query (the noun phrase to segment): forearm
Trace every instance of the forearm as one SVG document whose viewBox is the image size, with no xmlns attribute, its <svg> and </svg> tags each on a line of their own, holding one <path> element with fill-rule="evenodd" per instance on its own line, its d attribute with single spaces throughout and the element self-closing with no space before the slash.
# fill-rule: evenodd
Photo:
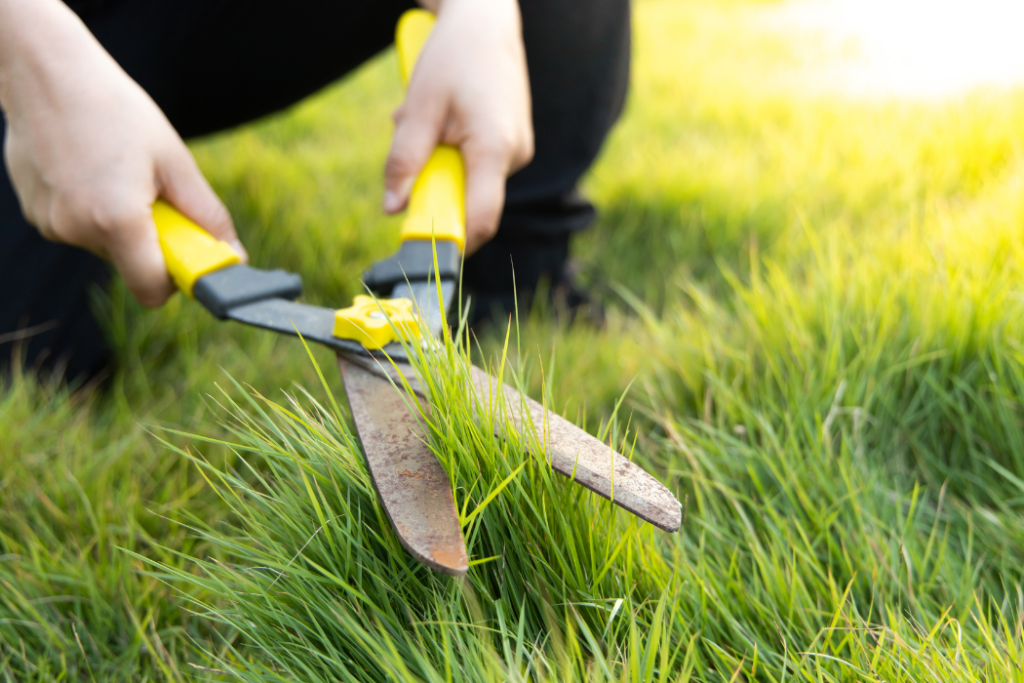
<svg viewBox="0 0 1024 683">
<path fill-rule="evenodd" d="M 483 3 L 479 0 L 416 0 L 420 6 L 438 16 L 448 8 L 461 4 L 476 4 L 478 9 L 484 10 L 487 16 L 498 18 L 502 22 L 511 21 L 513 26 L 518 27 L 519 21 L 519 11 L 518 0 L 487 0 Z"/>
<path fill-rule="evenodd" d="M 423 8 L 435 14 L 436 15 L 438 11 L 440 3 L 440 0 L 417 0 L 419 5 Z"/>
<path fill-rule="evenodd" d="M 19 109 L 18 103 L 31 99 L 38 103 L 40 95 L 52 89 L 53 79 L 78 70 L 84 57 L 111 59 L 79 19 L 61 0 L 0 0 L 0 107 L 10 116 Z"/>
</svg>

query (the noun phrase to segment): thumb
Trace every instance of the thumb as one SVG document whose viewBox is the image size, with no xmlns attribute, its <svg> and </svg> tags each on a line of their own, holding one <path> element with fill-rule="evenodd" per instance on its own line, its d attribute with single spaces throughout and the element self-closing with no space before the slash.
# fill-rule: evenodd
<svg viewBox="0 0 1024 683">
<path fill-rule="evenodd" d="M 136 211 L 127 212 L 118 219 L 117 232 L 122 237 L 108 246 L 107 255 L 121 275 L 127 287 L 141 304 L 147 307 L 160 306 L 176 289 L 168 273 L 158 239 L 150 207 L 144 202 Z"/>
<path fill-rule="evenodd" d="M 401 211 L 407 204 L 414 182 L 439 141 L 443 120 L 443 111 L 437 107 L 431 107 L 429 102 L 414 102 L 411 94 L 394 115 L 396 126 L 385 168 L 385 190 L 383 206 L 385 212 L 391 214 Z"/>
<path fill-rule="evenodd" d="M 190 152 L 182 145 L 180 150 L 175 150 L 159 162 L 156 171 L 159 194 L 178 210 L 216 238 L 228 243 L 240 255 L 244 262 L 248 262 L 248 256 L 236 233 L 230 213 L 213 190 L 202 174 Z"/>
</svg>

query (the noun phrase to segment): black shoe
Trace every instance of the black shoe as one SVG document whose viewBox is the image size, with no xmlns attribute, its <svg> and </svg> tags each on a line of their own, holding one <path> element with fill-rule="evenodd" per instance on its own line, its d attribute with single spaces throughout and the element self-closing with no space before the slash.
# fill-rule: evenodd
<svg viewBox="0 0 1024 683">
<path fill-rule="evenodd" d="M 497 235 L 465 262 L 463 272 L 463 291 L 473 298 L 469 321 L 474 331 L 495 322 L 504 330 L 511 314 L 518 308 L 521 318 L 528 316 L 535 303 L 540 312 L 569 323 L 583 319 L 599 326 L 604 324 L 604 311 L 582 283 L 579 268 L 568 259 L 570 236 L 593 222 L 596 212 L 592 205 L 574 188 L 558 196 L 526 201 L 512 201 L 505 207 Z"/>
<path fill-rule="evenodd" d="M 517 309 L 524 320 L 535 310 L 542 316 L 550 317 L 560 324 L 572 325 L 580 322 L 602 330 L 606 320 L 605 311 L 599 301 L 581 281 L 578 273 L 582 270 L 576 262 L 570 260 L 562 263 L 560 268 L 553 274 L 544 272 L 530 287 L 523 286 L 503 291 L 476 289 L 469 290 L 469 327 L 479 335 L 492 325 L 504 329 Z"/>
<path fill-rule="evenodd" d="M 595 293 L 595 287 L 586 285 L 582 274 L 584 270 L 582 264 L 570 258 L 564 265 L 557 280 L 553 282 L 548 298 L 552 307 L 553 316 L 557 322 L 572 325 L 578 322 L 597 329 L 603 329 L 606 322 L 606 315 L 604 307 Z"/>
</svg>

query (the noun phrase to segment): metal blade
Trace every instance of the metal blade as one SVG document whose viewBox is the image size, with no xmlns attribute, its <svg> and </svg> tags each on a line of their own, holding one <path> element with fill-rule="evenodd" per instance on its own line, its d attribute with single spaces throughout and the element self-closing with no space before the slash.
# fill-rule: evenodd
<svg viewBox="0 0 1024 683">
<path fill-rule="evenodd" d="M 403 547 L 418 560 L 434 570 L 454 576 L 464 576 L 468 570 L 468 557 L 448 476 L 426 444 L 421 425 L 411 412 L 402 393 L 379 374 L 339 356 L 339 364 L 353 417 L 371 475 L 385 510 Z M 410 379 L 415 377 L 412 368 L 408 369 Z"/>
<path fill-rule="evenodd" d="M 498 415 L 507 416 L 516 430 L 521 432 L 528 428 L 535 430 L 539 441 L 544 445 L 550 463 L 553 469 L 635 515 L 668 532 L 677 532 L 681 522 L 681 505 L 672 493 L 652 475 L 585 431 L 478 368 L 474 365 L 471 369 L 473 383 L 479 395 L 491 406 L 499 405 L 498 400 L 504 400 L 506 410 L 496 411 Z M 372 360 L 354 359 L 373 373 L 390 375 L 397 379 L 399 371 L 408 379 L 413 390 L 423 395 L 412 368 L 407 363 L 397 363 L 398 370 L 386 363 L 377 363 Z M 495 433 L 500 437 L 501 424 L 496 422 Z"/>
<path fill-rule="evenodd" d="M 441 302 L 438 298 L 438 286 L 434 280 L 422 281 L 415 281 L 396 285 L 391 292 L 391 298 L 405 297 L 412 300 L 425 320 L 433 336 L 439 336 L 445 320 L 441 313 L 442 309 L 448 312 L 456 287 L 455 281 L 443 278 L 440 282 Z"/>
<path fill-rule="evenodd" d="M 246 324 L 294 336 L 301 334 L 304 339 L 322 344 L 346 354 L 366 354 L 365 348 L 359 342 L 334 337 L 334 311 L 328 308 L 310 305 L 278 298 L 271 298 L 230 309 L 226 314 L 229 319 Z M 404 355 L 401 345 L 391 344 L 386 349 L 398 346 L 397 351 Z"/>
<path fill-rule="evenodd" d="M 479 395 L 486 398 L 491 406 L 498 400 L 505 400 L 507 410 L 498 411 L 498 415 L 507 415 L 516 430 L 521 432 L 527 427 L 534 429 L 547 451 L 548 459 L 553 469 L 635 515 L 668 532 L 677 532 L 681 522 L 681 507 L 679 502 L 665 486 L 651 475 L 593 436 L 513 388 L 501 383 L 495 378 L 474 365 L 471 369 L 473 382 Z"/>
</svg>

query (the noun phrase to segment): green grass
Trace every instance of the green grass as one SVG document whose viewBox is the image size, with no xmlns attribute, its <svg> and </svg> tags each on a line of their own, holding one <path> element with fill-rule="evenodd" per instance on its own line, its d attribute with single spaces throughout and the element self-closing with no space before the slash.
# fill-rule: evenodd
<svg viewBox="0 0 1024 683">
<path fill-rule="evenodd" d="M 686 508 L 682 531 L 668 537 L 554 476 L 529 454 L 530 433 L 491 438 L 486 410 L 477 424 L 466 392 L 464 358 L 452 349 L 427 372 L 435 407 L 427 419 L 433 446 L 455 482 L 474 565 L 465 583 L 434 575 L 407 558 L 388 528 L 352 436 L 331 354 L 264 333 L 218 323 L 180 297 L 159 312 L 142 311 L 118 288 L 101 302 L 120 362 L 108 393 L 76 396 L 18 377 L 0 396 L 0 681 L 95 680 L 319 680 L 1024 681 L 1024 297 L 1023 93 L 977 92 L 951 102 L 858 101 L 814 92 L 802 77 L 825 48 L 805 38 L 768 33 L 755 22 L 761 4 L 700 0 L 638 2 L 635 83 L 627 113 L 585 186 L 604 211 L 598 226 L 575 245 L 612 309 L 606 330 L 561 327 L 534 317 L 512 334 L 506 373 L 596 434 L 604 430 L 677 491 Z M 194 145 L 198 160 L 230 207 L 256 264 L 301 271 L 311 300 L 334 305 L 357 293 L 361 268 L 395 248 L 397 223 L 377 213 L 390 110 L 400 99 L 393 56 L 385 55 L 352 78 L 282 116 Z M 503 337 L 483 338 L 477 358 L 501 353 Z"/>
</svg>

